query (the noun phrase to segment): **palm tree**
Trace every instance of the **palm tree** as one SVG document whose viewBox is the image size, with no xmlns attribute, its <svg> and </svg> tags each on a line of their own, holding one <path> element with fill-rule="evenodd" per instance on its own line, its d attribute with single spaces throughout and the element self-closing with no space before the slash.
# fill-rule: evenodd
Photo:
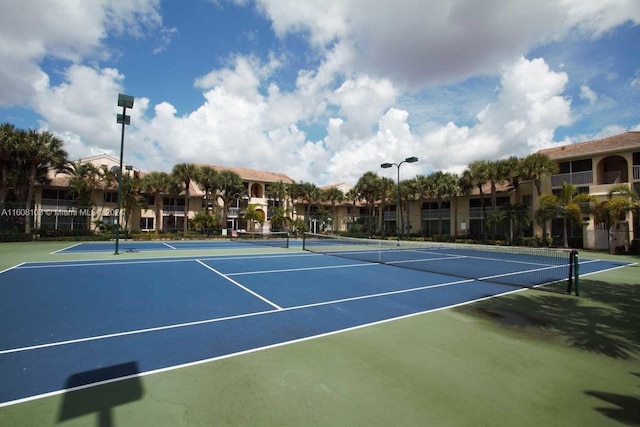
<svg viewBox="0 0 640 427">
<path fill-rule="evenodd" d="M 8 186 L 9 166 L 15 159 L 17 147 L 17 131 L 14 125 L 7 123 L 2 123 L 0 126 L 0 206 L 2 206 L 7 194 Z"/>
<path fill-rule="evenodd" d="M 276 208 L 283 207 L 286 211 L 287 207 L 286 204 L 289 187 L 287 183 L 286 185 L 282 180 L 276 182 L 266 186 L 266 196 L 269 200 L 268 213 L 273 226 L 273 221 L 272 217 Z"/>
<path fill-rule="evenodd" d="M 361 176 L 355 186 L 359 194 L 359 198 L 364 199 L 368 210 L 368 215 L 367 222 L 368 228 L 367 232 L 372 234 L 372 224 L 374 224 L 375 215 L 374 208 L 375 201 L 380 198 L 381 192 L 381 186 L 382 180 L 376 173 L 369 171 Z M 401 226 L 397 223 L 397 227 Z"/>
<path fill-rule="evenodd" d="M 223 170 L 218 173 L 218 187 L 219 193 L 218 197 L 222 200 L 223 207 L 222 214 L 222 219 L 221 223 L 223 228 L 226 228 L 227 222 L 228 211 L 233 201 L 245 195 L 246 195 L 247 190 L 240 176 L 236 172 L 229 170 Z"/>
<path fill-rule="evenodd" d="M 117 188 L 118 180 L 118 174 L 107 166 L 103 164 L 98 170 L 99 181 L 100 180 L 102 184 L 102 188 L 104 189 L 103 200 L 101 208 L 101 213 L 104 212 L 107 196 L 108 190 L 115 188 Z M 127 175 L 123 175 L 123 179 L 124 177 Z"/>
<path fill-rule="evenodd" d="M 305 204 L 305 218 L 308 223 L 311 218 L 311 209 L 313 205 L 317 203 L 320 198 L 320 191 L 318 187 L 314 184 L 310 182 L 301 182 L 300 186 L 301 196 Z"/>
<path fill-rule="evenodd" d="M 484 206 L 484 196 L 483 187 L 489 179 L 489 162 L 485 160 L 478 160 L 469 164 L 468 169 L 463 172 L 463 180 L 467 183 L 478 188 L 480 196 L 481 214 L 483 224 L 482 228 L 483 234 L 483 239 L 486 239 L 486 214 Z"/>
<path fill-rule="evenodd" d="M 581 222 L 582 218 L 582 212 L 579 203 L 590 202 L 594 201 L 595 197 L 586 193 L 576 194 L 577 188 L 567 182 L 563 182 L 562 189 L 560 196 L 552 194 L 546 194 L 542 196 L 539 201 L 540 208 L 536 214 L 540 221 L 543 219 L 549 220 L 561 215 L 563 221 L 563 246 L 568 248 L 568 226 L 569 222 Z"/>
<path fill-rule="evenodd" d="M 419 203 L 419 209 L 421 213 L 422 211 L 423 205 L 426 199 L 430 198 L 432 194 L 433 182 L 428 176 L 422 175 L 416 175 L 412 181 L 412 185 L 415 196 Z M 421 233 L 424 237 L 426 231 L 424 227 L 421 227 Z"/>
<path fill-rule="evenodd" d="M 183 232 L 187 234 L 188 226 L 189 205 L 190 197 L 190 187 L 191 181 L 197 179 L 199 170 L 195 164 L 191 163 L 180 163 L 173 166 L 172 173 L 177 180 L 183 183 L 185 195 L 184 214 Z"/>
<path fill-rule="evenodd" d="M 78 162 L 69 163 L 65 166 L 64 173 L 70 176 L 69 187 L 74 191 L 74 206 L 81 208 L 93 208 L 93 201 L 92 199 L 93 191 L 98 188 L 99 176 L 99 171 L 92 163 L 82 163 Z M 85 224 L 85 230 L 90 227 L 90 217 L 87 217 Z"/>
<path fill-rule="evenodd" d="M 402 234 L 407 236 L 410 232 L 411 225 L 410 222 L 410 201 L 416 198 L 415 194 L 416 194 L 414 186 L 414 180 L 409 179 L 400 181 L 400 219 Z"/>
<path fill-rule="evenodd" d="M 204 165 L 199 167 L 196 180 L 201 188 L 205 190 L 205 212 L 209 215 L 209 205 L 210 201 L 217 199 L 213 196 L 217 191 L 217 179 L 218 173 L 213 167 Z"/>
<path fill-rule="evenodd" d="M 430 181 L 431 194 L 436 200 L 437 204 L 439 225 L 438 234 L 443 235 L 442 226 L 442 202 L 451 200 L 456 194 L 456 187 L 458 179 L 456 175 L 445 172 L 438 171 L 433 173 L 428 178 L 429 183 Z"/>
<path fill-rule="evenodd" d="M 490 183 L 491 201 L 492 207 L 491 212 L 496 214 L 493 218 L 503 216 L 506 221 L 505 216 L 498 212 L 497 201 L 497 186 L 509 179 L 510 175 L 510 169 L 509 171 L 510 164 L 508 160 L 487 161 L 487 178 Z M 497 226 L 504 222 L 493 221 L 493 234 L 494 239 L 497 232 Z"/>
<path fill-rule="evenodd" d="M 558 169 L 558 164 L 545 155 L 537 152 L 526 157 L 522 161 L 520 178 L 526 180 L 532 180 L 537 190 L 538 197 L 542 196 L 542 178 L 545 176 L 551 175 L 556 173 Z"/>
<path fill-rule="evenodd" d="M 272 231 L 278 231 L 285 230 L 292 222 L 292 218 L 288 215 L 289 211 L 283 205 L 274 207 L 271 215 L 271 219 Z"/>
<path fill-rule="evenodd" d="M 351 228 L 355 222 L 356 214 L 356 208 L 358 200 L 360 200 L 360 195 L 358 189 L 354 187 L 347 191 L 345 195 L 346 199 L 352 202 L 352 213 L 349 224 Z"/>
<path fill-rule="evenodd" d="M 246 208 L 244 214 L 244 218 L 248 225 L 249 231 L 254 231 L 254 223 L 256 222 L 262 227 L 264 223 L 265 219 L 264 211 L 261 210 L 259 204 L 249 204 Z"/>
<path fill-rule="evenodd" d="M 325 190 L 321 192 L 321 199 L 331 202 L 332 220 L 332 230 L 336 230 L 337 219 L 336 216 L 336 204 L 341 202 L 345 199 L 345 195 L 339 188 L 335 187 L 330 187 Z"/>
<path fill-rule="evenodd" d="M 129 222 L 133 211 L 136 207 L 145 209 L 148 207 L 146 198 L 142 192 L 142 181 L 137 173 L 129 175 L 129 174 L 123 176 L 122 206 L 125 212 L 125 224 L 124 229 L 129 231 Z"/>
<path fill-rule="evenodd" d="M 33 201 L 34 189 L 37 178 L 38 168 L 44 167 L 56 169 L 58 171 L 63 171 L 65 166 L 68 162 L 67 157 L 67 153 L 63 148 L 63 141 L 47 131 L 38 131 L 33 129 L 26 132 L 23 139 L 21 139 L 18 148 L 18 163 L 24 166 L 28 171 L 26 203 L 27 211 Z M 31 222 L 28 214 L 25 223 L 25 233 L 30 233 L 31 229 Z"/>
<path fill-rule="evenodd" d="M 157 236 L 162 225 L 161 218 L 161 213 L 163 202 L 163 195 L 166 194 L 167 190 L 171 183 L 171 177 L 168 173 L 155 171 L 146 175 L 142 178 L 141 187 L 143 193 L 154 196 L 155 223 L 155 233 Z"/>
</svg>

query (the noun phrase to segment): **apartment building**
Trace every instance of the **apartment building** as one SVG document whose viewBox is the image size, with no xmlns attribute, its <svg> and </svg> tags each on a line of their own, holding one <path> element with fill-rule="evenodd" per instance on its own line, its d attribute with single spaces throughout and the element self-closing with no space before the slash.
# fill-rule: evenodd
<svg viewBox="0 0 640 427">
<path fill-rule="evenodd" d="M 107 183 L 101 180 L 97 180 L 91 194 L 91 206 L 86 208 L 78 207 L 70 187 L 71 175 L 49 171 L 49 184 L 36 187 L 34 211 L 43 213 L 34 216 L 34 227 L 61 230 L 76 230 L 95 229 L 100 224 L 108 226 L 116 223 L 119 214 L 121 223 L 129 231 L 181 230 L 184 223 L 184 205 L 189 202 L 188 215 L 192 219 L 197 212 L 220 206 L 220 200 L 207 200 L 205 190 L 195 181 L 190 182 L 189 201 L 185 201 L 185 192 L 181 191 L 176 194 L 163 194 L 160 212 L 161 224 L 156 224 L 155 199 L 154 195 L 146 195 L 146 207 L 137 207 L 129 212 L 124 207 L 120 215 L 117 211 L 117 187 L 115 182 Z M 255 205 L 256 211 L 262 211 L 267 222 L 262 226 L 268 229 L 273 206 L 282 206 L 286 202 L 275 197 L 270 197 L 270 186 L 278 182 L 288 184 L 294 182 L 291 178 L 283 174 L 243 168 L 212 166 L 216 171 L 230 170 L 238 174 L 242 179 L 245 189 L 234 198 L 226 216 L 227 220 L 226 229 L 235 230 L 248 228 L 242 214 L 249 204 Z M 90 163 L 102 170 L 117 172 L 119 168 L 119 160 L 107 154 L 77 160 L 77 164 Z M 142 178 L 149 173 L 124 164 L 124 175 L 135 176 Z"/>
<path fill-rule="evenodd" d="M 558 163 L 558 173 L 542 178 L 542 194 L 560 194 L 563 182 L 574 184 L 579 192 L 587 193 L 602 201 L 607 200 L 612 190 L 622 185 L 637 195 L 640 191 L 640 132 L 632 131 L 601 139 L 546 149 L 539 151 Z M 508 233 L 504 226 L 488 223 L 492 212 L 491 187 L 488 182 L 482 189 L 474 188 L 470 194 L 446 200 L 414 200 L 403 206 L 401 218 L 403 233 L 427 235 L 482 236 L 488 226 L 494 227 L 494 233 Z M 98 183 L 93 191 L 91 212 L 76 209 L 69 188 L 70 176 L 51 172 L 50 184 L 37 187 L 35 195 L 35 209 L 46 214 L 34 216 L 35 228 L 68 229 L 94 227 L 97 220 L 107 225 L 116 222 L 117 192 L 116 187 Z M 266 231 L 270 228 L 270 218 L 274 207 L 284 206 L 293 219 L 307 217 L 307 206 L 301 201 L 279 200 L 269 188 L 276 183 L 292 184 L 294 180 L 283 174 L 250 169 L 213 166 L 218 171 L 228 169 L 238 174 L 244 182 L 244 191 L 236 197 L 227 212 L 227 223 L 220 227 L 232 230 L 252 228 L 243 220 L 243 212 L 250 203 L 265 214 L 266 222 L 262 225 Z M 585 213 L 584 221 L 569 231 L 571 235 L 583 243 L 585 247 L 603 249 L 612 244 L 611 237 L 615 234 L 616 244 L 625 244 L 631 239 L 640 237 L 640 219 L 634 211 L 629 211 L 613 225 L 613 229 L 606 229 L 593 214 Z M 147 207 L 124 212 L 121 220 L 128 230 L 154 230 L 183 229 L 185 199 L 183 192 L 175 195 L 162 195 L 161 224 L 156 224 L 154 196 L 148 196 Z M 333 203 L 324 201 L 311 207 L 307 225 L 314 231 L 345 231 L 358 221 L 366 226 L 362 220 L 371 214 L 361 200 L 340 200 Z M 497 208 L 517 205 L 526 207 L 531 218 L 539 206 L 539 197 L 533 181 L 522 181 L 516 189 L 506 183 L 498 183 L 495 190 Z M 383 229 L 390 235 L 396 235 L 397 216 L 395 200 L 389 200 L 381 213 L 381 204 L 377 203 L 376 229 Z M 193 180 L 190 189 L 188 215 L 191 219 L 197 212 L 220 205 L 220 200 L 206 200 L 205 191 Z M 545 231 L 553 237 L 562 233 L 562 220 L 558 217 L 543 226 L 534 221 L 530 222 L 523 235 L 541 237 Z M 119 161 L 111 156 L 104 154 L 81 160 L 103 169 L 117 171 Z M 342 183 L 320 188 L 324 190 L 335 187 L 345 194 L 352 188 L 348 183 Z M 145 173 L 125 164 L 125 174 L 144 177 Z"/>
</svg>

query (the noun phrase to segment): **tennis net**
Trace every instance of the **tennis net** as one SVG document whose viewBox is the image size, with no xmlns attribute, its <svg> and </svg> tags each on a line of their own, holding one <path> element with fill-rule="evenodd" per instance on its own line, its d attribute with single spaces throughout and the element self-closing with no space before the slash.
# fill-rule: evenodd
<svg viewBox="0 0 640 427">
<path fill-rule="evenodd" d="M 242 242 L 260 245 L 287 248 L 289 247 L 289 236 L 288 232 L 256 232 L 238 231 L 235 240 Z"/>
<path fill-rule="evenodd" d="M 491 246 L 487 245 L 408 241 L 397 241 L 366 239 L 308 233 L 303 234 L 303 249 L 312 252 L 424 271 L 520 287 L 539 287 L 564 293 L 571 293 L 574 276 L 577 276 L 577 251 L 565 249 Z"/>
</svg>

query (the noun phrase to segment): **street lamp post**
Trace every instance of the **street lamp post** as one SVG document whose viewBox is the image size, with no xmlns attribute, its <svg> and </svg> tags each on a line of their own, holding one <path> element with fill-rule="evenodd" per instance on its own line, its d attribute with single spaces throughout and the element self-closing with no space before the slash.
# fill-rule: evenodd
<svg viewBox="0 0 640 427">
<path fill-rule="evenodd" d="M 124 143 L 125 125 L 130 125 L 130 116 L 126 115 L 126 108 L 133 108 L 134 102 L 134 97 L 129 95 L 119 94 L 118 97 L 118 106 L 123 108 L 122 114 L 117 114 L 117 123 L 122 124 L 121 139 L 120 154 L 118 174 L 117 213 L 115 248 L 114 254 L 119 255 L 119 235 L 122 200 L 122 187 L 123 165 L 123 155 Z"/>
<path fill-rule="evenodd" d="M 401 201 L 400 192 L 400 166 L 404 163 L 414 163 L 418 161 L 418 158 L 413 156 L 408 158 L 398 163 L 386 163 L 380 164 L 381 168 L 390 168 L 395 165 L 397 168 L 397 194 L 396 217 L 396 223 L 397 237 L 398 245 L 401 238 L 401 222 L 400 205 Z"/>
</svg>

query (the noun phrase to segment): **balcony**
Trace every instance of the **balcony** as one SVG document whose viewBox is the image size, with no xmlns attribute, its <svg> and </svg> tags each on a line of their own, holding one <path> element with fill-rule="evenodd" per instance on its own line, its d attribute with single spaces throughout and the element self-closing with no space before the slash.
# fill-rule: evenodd
<svg viewBox="0 0 640 427">
<path fill-rule="evenodd" d="M 421 210 L 421 219 L 425 220 L 436 219 L 449 219 L 451 214 L 451 209 L 439 209 L 441 210 L 433 209 L 429 209 L 427 210 Z"/>
<path fill-rule="evenodd" d="M 177 215 L 184 215 L 184 206 L 164 205 L 162 206 L 163 214 L 166 215 L 170 214 Z"/>
<path fill-rule="evenodd" d="M 551 176 L 551 183 L 552 187 L 561 187 L 564 181 L 572 185 L 588 185 L 593 183 L 593 171 L 584 171 L 582 172 L 568 173 L 560 174 L 556 174 Z"/>
<path fill-rule="evenodd" d="M 631 189 L 630 183 L 608 183 L 610 184 L 593 185 L 589 186 L 589 194 L 595 196 L 600 195 L 600 196 L 604 195 L 608 195 L 609 192 L 615 187 L 622 186 L 626 186 Z"/>
<path fill-rule="evenodd" d="M 383 213 L 383 220 L 388 221 L 393 221 L 397 219 L 396 211 L 388 211 Z"/>
<path fill-rule="evenodd" d="M 45 210 L 68 210 L 72 209 L 74 205 L 73 201 L 62 199 L 46 199 L 42 198 L 40 209 Z"/>
<path fill-rule="evenodd" d="M 617 184 L 621 183 L 621 175 L 622 175 L 621 171 L 610 171 L 604 173 L 603 182 L 601 183 L 606 184 Z"/>
</svg>

